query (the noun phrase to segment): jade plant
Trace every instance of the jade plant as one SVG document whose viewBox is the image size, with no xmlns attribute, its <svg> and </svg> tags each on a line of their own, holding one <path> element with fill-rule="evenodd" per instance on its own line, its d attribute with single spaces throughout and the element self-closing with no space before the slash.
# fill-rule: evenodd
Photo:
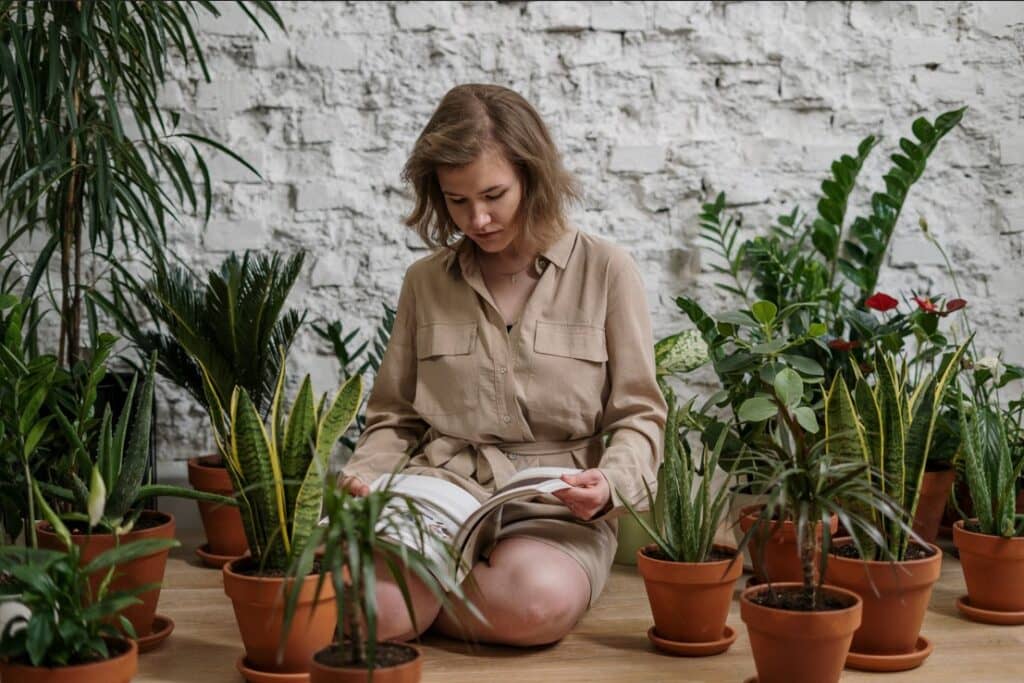
<svg viewBox="0 0 1024 683">
<path fill-rule="evenodd" d="M 363 379 L 358 375 L 351 376 L 328 403 L 326 394 L 315 402 L 310 376 L 306 374 L 288 414 L 282 406 L 285 382 L 286 358 L 282 350 L 277 381 L 269 406 L 269 415 L 265 423 L 248 391 L 239 385 L 235 387 L 226 406 L 221 403 L 219 392 L 206 365 L 198 359 L 216 443 L 232 480 L 252 558 L 263 571 L 286 570 L 292 559 L 302 553 L 318 522 L 331 451 L 352 421 L 361 401 Z"/>
</svg>

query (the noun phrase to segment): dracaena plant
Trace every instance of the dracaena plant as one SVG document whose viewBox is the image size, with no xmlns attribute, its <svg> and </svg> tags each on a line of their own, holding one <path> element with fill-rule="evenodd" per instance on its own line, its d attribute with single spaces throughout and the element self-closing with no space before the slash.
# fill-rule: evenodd
<svg viewBox="0 0 1024 683">
<path fill-rule="evenodd" d="M 147 366 L 141 393 L 136 399 L 137 375 L 133 376 L 125 401 L 125 406 L 115 424 L 110 406 L 106 406 L 98 426 L 98 432 L 88 442 L 82 438 L 79 429 L 59 409 L 54 413 L 75 450 L 74 455 L 83 473 L 88 472 L 88 485 L 76 471 L 68 474 L 71 489 L 75 497 L 76 510 L 62 514 L 65 519 L 87 523 L 89 528 L 120 534 L 129 532 L 142 511 L 141 502 L 157 496 L 172 496 L 235 505 L 231 498 L 187 488 L 146 483 L 146 466 L 150 440 L 156 357 L 154 353 Z M 112 335 L 102 335 L 97 373 L 103 369 L 102 361 L 114 343 Z M 95 444 L 90 452 L 89 442 Z"/>
<path fill-rule="evenodd" d="M 107 659 L 122 653 L 111 649 L 111 643 L 124 637 L 117 624 L 132 638 L 135 634 L 131 624 L 121 613 L 127 607 L 141 601 L 135 596 L 155 588 L 156 584 L 141 585 L 130 590 L 113 590 L 111 581 L 116 573 L 116 566 L 180 545 L 175 539 L 149 539 L 118 545 L 98 555 L 87 563 L 81 563 L 81 549 L 71 541 L 69 532 L 35 487 L 34 494 L 46 517 L 64 543 L 64 552 L 12 546 L 0 546 L 0 574 L 6 575 L 28 613 L 17 616 L 7 623 L 0 637 L 0 658 L 35 667 L 55 668 L 91 663 Z M 99 572 L 106 572 L 95 593 L 90 589 L 90 576 Z"/>
<path fill-rule="evenodd" d="M 325 582 L 330 581 L 334 589 L 338 616 L 336 645 L 331 646 L 346 666 L 365 667 L 372 673 L 376 665 L 378 646 L 375 558 L 384 558 L 391 576 L 402 593 L 411 623 L 416 623 L 415 610 L 409 594 L 406 576 L 414 575 L 427 587 L 445 609 L 461 604 L 476 618 L 487 623 L 478 609 L 465 599 L 464 589 L 450 569 L 459 566 L 460 559 L 455 549 L 431 529 L 430 519 L 445 512 L 392 489 L 390 480 L 364 497 L 353 496 L 344 489 L 329 484 L 324 494 L 323 523 L 314 530 L 303 551 L 297 555 L 289 569 L 289 577 L 305 577 L 313 570 L 315 558 L 319 563 L 319 580 L 316 587 L 317 599 Z M 293 589 L 288 593 L 281 639 L 285 642 L 293 617 L 300 590 Z"/>
<path fill-rule="evenodd" d="M 873 383 L 859 376 L 851 392 L 841 374 L 836 376 L 825 398 L 826 451 L 840 460 L 871 465 L 863 470 L 865 478 L 877 477 L 877 487 L 904 513 L 900 519 L 888 518 L 873 508 L 870 500 L 852 498 L 844 502 L 852 509 L 858 510 L 869 520 L 882 538 L 883 545 L 877 545 L 876 537 L 854 532 L 854 541 L 861 557 L 868 560 L 905 560 L 912 537 L 906 530 L 906 518 L 913 519 L 916 511 L 926 464 L 935 441 L 939 414 L 948 388 L 956 379 L 969 340 L 945 356 L 936 372 L 927 374 L 915 385 L 911 385 L 906 361 L 899 365 L 891 354 L 877 354 L 879 360 Z"/>
<path fill-rule="evenodd" d="M 823 594 L 820 588 L 826 574 L 826 566 L 832 539 L 830 525 L 833 514 L 857 538 L 864 538 L 884 548 L 883 539 L 872 519 L 877 515 L 898 525 L 904 532 L 911 533 L 905 514 L 878 484 L 878 475 L 869 463 L 839 456 L 830 445 L 840 434 L 818 437 L 818 425 L 808 419 L 814 412 L 808 404 L 813 393 L 799 374 L 791 368 L 783 368 L 765 385 L 756 407 L 740 411 L 739 420 L 758 423 L 768 438 L 760 446 L 751 449 L 751 487 L 754 494 L 762 497 L 765 502 L 755 523 L 741 539 L 741 548 L 754 536 L 765 537 L 779 520 L 791 520 L 796 526 L 797 552 L 801 566 L 802 592 L 816 611 L 823 608 Z M 769 588 L 768 603 L 777 601 L 776 590 Z"/>
<path fill-rule="evenodd" d="M 162 262 L 169 223 L 172 227 L 183 204 L 209 220 L 213 185 L 202 148 L 213 148 L 258 173 L 233 152 L 212 139 L 179 129 L 179 113 L 163 111 L 158 104 L 158 87 L 165 79 L 174 54 L 198 66 L 205 81 L 211 80 L 195 29 L 201 14 L 221 15 L 216 2 L 124 2 L 120 0 L 92 0 L 88 2 L 36 2 L 3 0 L 0 6 L 0 220 L 9 231 L 44 229 L 51 236 L 36 258 L 44 270 L 54 257 L 59 261 L 60 285 L 50 288 L 60 317 L 57 358 L 63 367 L 72 368 L 79 359 L 86 278 L 92 259 L 103 265 L 114 265 L 125 249 L 150 263 Z M 237 4 L 266 36 L 254 11 L 267 15 L 277 26 L 283 26 L 272 2 L 259 0 Z"/>
<path fill-rule="evenodd" d="M 220 402 L 218 391 L 205 365 L 199 361 L 215 439 L 233 483 L 252 558 L 266 570 L 285 570 L 292 559 L 303 551 L 318 521 L 331 451 L 351 423 L 360 404 L 362 392 L 362 379 L 358 374 L 348 378 L 329 403 L 325 394 L 315 402 L 310 376 L 306 375 L 287 415 L 283 405 L 286 359 L 282 350 L 278 375 L 265 424 L 246 388 L 236 385 L 226 406 Z"/>
</svg>

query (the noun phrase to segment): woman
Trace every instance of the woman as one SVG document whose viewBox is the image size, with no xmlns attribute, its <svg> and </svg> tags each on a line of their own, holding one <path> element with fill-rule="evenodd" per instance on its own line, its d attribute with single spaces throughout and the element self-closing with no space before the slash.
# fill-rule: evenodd
<svg viewBox="0 0 1024 683">
<path fill-rule="evenodd" d="M 486 625 L 464 614 L 441 613 L 438 603 L 415 577 L 408 577 L 418 623 L 410 623 L 402 597 L 383 562 L 378 562 L 379 639 L 415 637 L 435 621 L 444 634 L 493 643 L 524 646 L 551 643 L 565 636 L 599 595 L 608 576 L 616 544 L 616 517 L 624 511 L 619 493 L 635 504 L 645 500 L 643 481 L 653 482 L 660 457 L 666 407 L 655 380 L 652 333 L 642 281 L 634 262 L 624 250 L 569 226 L 564 209 L 579 195 L 539 115 L 521 96 L 501 86 L 469 84 L 449 90 L 419 137 L 402 175 L 416 190 L 416 206 L 406 222 L 437 252 L 410 265 L 402 286 L 392 336 L 368 402 L 366 427 L 341 480 L 351 493 L 366 495 L 369 482 L 397 467 L 410 450 L 414 454 L 403 471 L 444 477 L 483 499 L 518 470 L 537 465 L 575 467 L 584 471 L 563 478 L 572 487 L 555 494 L 562 503 L 534 502 L 506 505 L 494 548 L 473 569 L 466 593 L 487 619 Z"/>
</svg>

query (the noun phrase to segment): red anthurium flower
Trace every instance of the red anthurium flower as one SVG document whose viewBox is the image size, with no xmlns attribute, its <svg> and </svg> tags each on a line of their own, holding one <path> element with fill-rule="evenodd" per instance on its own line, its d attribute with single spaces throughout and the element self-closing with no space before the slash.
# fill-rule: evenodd
<svg viewBox="0 0 1024 683">
<path fill-rule="evenodd" d="M 860 342 L 856 340 L 852 341 L 849 341 L 841 339 L 833 339 L 828 344 L 830 348 L 841 351 L 849 351 L 860 346 Z"/>
<path fill-rule="evenodd" d="M 941 312 L 939 310 L 935 305 L 928 297 L 923 297 L 913 296 L 914 301 L 917 303 L 920 309 L 928 313 L 933 313 L 937 314 Z"/>
<path fill-rule="evenodd" d="M 876 292 L 864 302 L 867 307 L 878 311 L 885 312 L 897 307 L 899 302 L 894 298 L 882 292 Z"/>
<path fill-rule="evenodd" d="M 946 305 L 945 313 L 950 313 L 960 309 L 964 308 L 967 304 L 966 300 L 959 298 L 950 300 Z"/>
</svg>

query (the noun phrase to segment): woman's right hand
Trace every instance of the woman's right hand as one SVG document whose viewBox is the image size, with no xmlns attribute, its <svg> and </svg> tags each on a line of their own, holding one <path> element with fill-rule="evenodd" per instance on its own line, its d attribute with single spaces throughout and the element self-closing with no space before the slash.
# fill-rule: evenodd
<svg viewBox="0 0 1024 683">
<path fill-rule="evenodd" d="M 359 478 L 355 476 L 342 476 L 339 482 L 339 487 L 347 490 L 350 494 L 358 497 L 362 497 L 368 495 L 370 491 L 369 485 L 364 482 Z"/>
</svg>

